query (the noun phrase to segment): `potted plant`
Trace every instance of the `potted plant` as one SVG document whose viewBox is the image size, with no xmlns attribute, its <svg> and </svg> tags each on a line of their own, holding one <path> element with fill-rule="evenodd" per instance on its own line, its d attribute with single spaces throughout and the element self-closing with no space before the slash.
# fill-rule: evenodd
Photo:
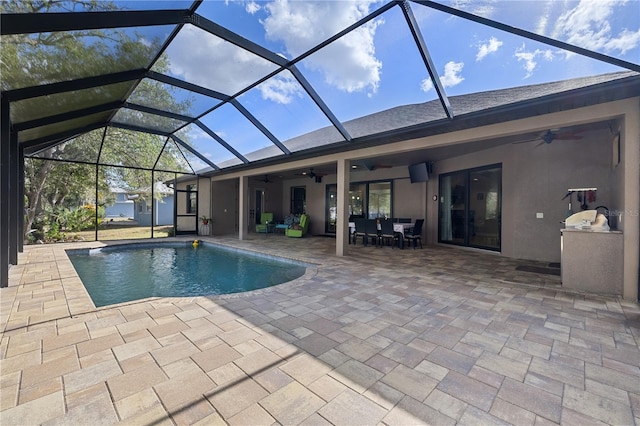
<svg viewBox="0 0 640 426">
<path fill-rule="evenodd" d="M 201 225 L 199 230 L 199 234 L 202 235 L 209 235 L 210 233 L 210 226 L 211 218 L 208 218 L 208 217 L 204 215 L 200 217 L 200 221 Z"/>
</svg>

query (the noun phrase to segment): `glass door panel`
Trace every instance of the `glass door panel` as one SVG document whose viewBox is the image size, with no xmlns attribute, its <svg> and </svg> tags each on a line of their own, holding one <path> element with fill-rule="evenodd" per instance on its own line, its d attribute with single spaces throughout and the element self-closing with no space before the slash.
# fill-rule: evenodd
<svg viewBox="0 0 640 426">
<path fill-rule="evenodd" d="M 439 182 L 440 203 L 439 208 L 439 242 L 496 250 L 501 250 L 501 164 L 484 167 L 465 170 L 441 175 Z"/>
<path fill-rule="evenodd" d="M 326 216 L 325 225 L 325 232 L 331 234 L 336 234 L 337 218 L 337 185 L 331 184 L 326 186 L 326 207 L 325 218 Z"/>
<path fill-rule="evenodd" d="M 391 217 L 391 181 L 387 182 L 373 182 L 369 184 L 368 199 L 369 201 L 368 206 L 368 215 L 370 219 L 385 218 Z"/>
<path fill-rule="evenodd" d="M 500 248 L 500 232 L 501 216 L 500 212 L 501 200 L 501 167 L 470 171 L 469 211 L 470 217 L 468 234 L 470 246 L 498 249 Z"/>
<path fill-rule="evenodd" d="M 365 182 L 360 184 L 351 184 L 349 192 L 349 214 L 350 218 L 357 217 L 364 218 L 366 213 L 365 207 L 366 205 L 365 201 L 366 187 Z"/>
<path fill-rule="evenodd" d="M 448 242 L 458 244 L 464 244 L 466 240 L 466 205 L 467 195 L 466 180 L 466 172 L 459 172 L 441 176 L 440 181 L 439 237 L 440 242 Z"/>
</svg>

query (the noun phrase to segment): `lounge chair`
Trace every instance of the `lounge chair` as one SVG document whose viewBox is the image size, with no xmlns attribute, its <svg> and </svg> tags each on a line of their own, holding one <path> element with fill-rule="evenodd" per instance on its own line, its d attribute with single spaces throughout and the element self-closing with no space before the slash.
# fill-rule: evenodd
<svg viewBox="0 0 640 426">
<path fill-rule="evenodd" d="M 300 215 L 300 220 L 299 224 L 295 225 L 285 230 L 285 235 L 288 237 L 292 237 L 299 238 L 306 234 L 308 228 L 309 222 L 309 217 L 305 214 Z"/>
<path fill-rule="evenodd" d="M 272 225 L 273 221 L 273 213 L 261 213 L 261 217 L 260 222 L 259 224 L 256 224 L 256 229 L 255 229 L 257 233 L 264 233 L 273 232 L 273 228 L 274 229 Z"/>
</svg>

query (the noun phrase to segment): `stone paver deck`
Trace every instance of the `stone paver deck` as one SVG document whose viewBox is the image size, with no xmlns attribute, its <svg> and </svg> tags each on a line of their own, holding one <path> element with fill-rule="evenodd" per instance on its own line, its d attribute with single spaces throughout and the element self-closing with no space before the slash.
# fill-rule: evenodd
<svg viewBox="0 0 640 426">
<path fill-rule="evenodd" d="M 318 237 L 291 238 L 275 235 L 257 236 L 243 242 L 232 238 L 213 238 L 214 242 L 296 258 L 317 264 L 304 277 L 287 284 L 239 296 L 179 298 L 159 298 L 95 309 L 63 249 L 98 246 L 102 243 L 26 247 L 18 265 L 10 269 L 10 287 L 0 290 L 0 425 L 104 424 L 357 425 L 458 424 L 593 424 L 640 425 L 640 305 L 616 299 L 562 291 L 559 277 L 516 271 L 518 265 L 542 266 L 491 254 L 445 247 L 427 247 L 415 250 L 350 246 L 346 258 L 334 257 L 334 239 Z"/>
</svg>

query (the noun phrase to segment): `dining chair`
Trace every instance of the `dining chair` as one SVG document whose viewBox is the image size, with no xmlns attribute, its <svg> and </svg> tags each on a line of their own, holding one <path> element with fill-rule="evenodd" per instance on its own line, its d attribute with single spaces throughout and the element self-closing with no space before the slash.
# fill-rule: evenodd
<svg viewBox="0 0 640 426">
<path fill-rule="evenodd" d="M 376 244 L 378 239 L 378 229 L 376 219 L 366 219 L 365 226 L 365 228 L 366 238 L 371 240 L 373 244 Z"/>
<path fill-rule="evenodd" d="M 365 230 L 366 219 L 362 218 L 354 218 L 355 229 L 353 233 L 353 244 L 356 244 L 357 240 L 358 237 L 362 237 L 363 241 L 363 245 L 366 245 L 367 236 Z"/>
<path fill-rule="evenodd" d="M 404 239 L 408 241 L 410 245 L 412 243 L 415 250 L 418 241 L 420 244 L 420 248 L 424 248 L 422 246 L 421 238 L 422 228 L 424 223 L 424 219 L 417 219 L 412 231 L 408 232 L 410 233 L 405 232 Z"/>
<path fill-rule="evenodd" d="M 398 233 L 395 232 L 392 220 L 387 219 L 385 220 L 381 220 L 381 228 L 379 236 L 379 244 L 382 246 L 385 242 L 389 241 L 392 248 L 396 244 L 396 240 L 398 240 Z"/>
</svg>

